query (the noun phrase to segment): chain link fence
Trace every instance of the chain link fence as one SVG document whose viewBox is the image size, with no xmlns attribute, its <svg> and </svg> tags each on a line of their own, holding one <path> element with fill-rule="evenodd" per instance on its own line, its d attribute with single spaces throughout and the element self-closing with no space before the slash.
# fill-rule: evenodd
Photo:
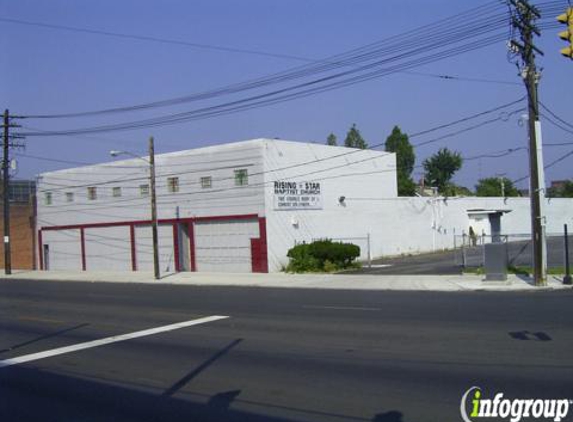
<svg viewBox="0 0 573 422">
<path fill-rule="evenodd" d="M 531 234 L 525 234 L 481 235 L 470 236 L 466 234 L 455 236 L 455 265 L 463 267 L 484 267 L 484 261 L 485 245 L 489 243 L 504 243 L 506 247 L 508 259 L 508 265 L 516 267 L 533 267 L 533 248 Z M 546 235 L 547 241 L 547 268 L 561 268 L 565 267 L 565 239 L 564 234 L 552 233 Z M 569 245 L 573 245 L 573 235 L 569 235 Z"/>
</svg>

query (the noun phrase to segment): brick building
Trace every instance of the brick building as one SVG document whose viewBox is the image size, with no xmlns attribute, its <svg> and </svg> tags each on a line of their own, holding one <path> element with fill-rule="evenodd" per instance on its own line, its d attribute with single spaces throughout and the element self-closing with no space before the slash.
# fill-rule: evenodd
<svg viewBox="0 0 573 422">
<path fill-rule="evenodd" d="M 35 224 L 35 184 L 33 181 L 21 180 L 15 180 L 11 182 L 9 199 L 10 203 L 10 216 L 11 260 L 13 269 L 36 269 Z M 4 269 L 4 244 L 0 241 L 0 267 Z M 2 230 L 4 226 L 3 215 L 0 211 L 0 226 Z M 4 205 L 0 200 L 0 205 Z"/>
</svg>

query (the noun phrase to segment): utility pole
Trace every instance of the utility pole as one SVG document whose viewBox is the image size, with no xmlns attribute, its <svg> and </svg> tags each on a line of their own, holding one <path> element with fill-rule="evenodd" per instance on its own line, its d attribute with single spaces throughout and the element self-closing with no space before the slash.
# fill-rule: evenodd
<svg viewBox="0 0 573 422">
<path fill-rule="evenodd" d="M 530 166 L 530 194 L 534 276 L 535 286 L 545 286 L 547 282 L 545 219 L 543 208 L 545 196 L 545 185 L 543 169 L 541 127 L 539 120 L 538 93 L 538 86 L 540 75 L 536 68 L 535 59 L 535 52 L 541 55 L 544 53 L 533 44 L 533 34 L 539 37 L 540 33 L 533 22 L 540 17 L 539 11 L 525 0 L 508 0 L 514 8 L 513 25 L 521 34 L 521 43 L 511 39 L 511 49 L 521 54 L 522 63 L 520 70 L 527 92 L 528 106 L 529 156 Z"/>
<path fill-rule="evenodd" d="M 160 279 L 159 254 L 158 247 L 158 234 L 157 211 L 156 193 L 155 172 L 154 140 L 154 137 L 149 137 L 149 159 L 150 169 L 149 167 L 150 175 L 151 205 L 152 233 L 153 243 L 154 275 L 155 279 Z"/>
<path fill-rule="evenodd" d="M 9 192 L 9 157 L 10 137 L 9 133 L 10 125 L 9 109 L 5 109 L 3 117 L 3 160 L 2 165 L 3 175 L 3 210 L 4 232 L 4 259 L 5 275 L 11 275 L 11 260 L 10 237 L 10 215 Z"/>
<path fill-rule="evenodd" d="M 10 147 L 23 147 L 23 145 L 12 141 L 12 139 L 23 137 L 19 135 L 10 135 L 10 128 L 15 128 L 20 126 L 12 123 L 11 119 L 23 117 L 19 116 L 11 116 L 7 108 L 3 115 L 3 124 L 2 122 L 3 134 L 2 138 L 3 146 L 2 173 L 3 208 L 4 232 L 4 260 L 5 274 L 10 275 L 12 270 L 11 265 L 10 212 L 10 166 L 11 162 L 9 157 Z"/>
</svg>

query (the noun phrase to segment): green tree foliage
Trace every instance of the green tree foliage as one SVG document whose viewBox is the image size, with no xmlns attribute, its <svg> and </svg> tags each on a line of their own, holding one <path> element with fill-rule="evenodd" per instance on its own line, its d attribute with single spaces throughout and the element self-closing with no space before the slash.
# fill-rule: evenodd
<svg viewBox="0 0 573 422">
<path fill-rule="evenodd" d="M 346 147 L 362 149 L 367 149 L 368 145 L 361 135 L 359 130 L 357 129 L 356 124 L 353 124 L 346 136 L 344 143 Z"/>
<path fill-rule="evenodd" d="M 398 126 L 394 126 L 392 133 L 386 138 L 385 151 L 396 153 L 398 193 L 399 196 L 414 196 L 416 189 L 416 185 L 411 176 L 414 167 L 415 159 L 415 154 L 412 146 L 409 141 L 407 134 L 402 133 Z"/>
<path fill-rule="evenodd" d="M 491 178 L 480 179 L 476 187 L 476 196 L 483 197 L 515 197 L 519 196 L 519 192 L 510 179 L 503 177 L 504 178 L 494 177 L 489 177 Z M 502 181 L 503 183 L 503 196 L 502 193 Z"/>
<path fill-rule="evenodd" d="M 573 180 L 568 180 L 570 181 L 565 181 L 563 185 L 559 187 L 552 187 L 548 189 L 548 195 L 546 195 L 550 197 L 561 198 L 573 198 Z"/>
<path fill-rule="evenodd" d="M 447 148 L 442 148 L 435 154 L 428 159 L 424 160 L 423 164 L 425 171 L 426 186 L 433 186 L 437 187 L 440 194 L 448 196 L 455 195 L 455 187 L 449 182 L 453 176 L 462 166 L 463 160 L 459 152 L 451 151 Z"/>
<path fill-rule="evenodd" d="M 326 144 L 332 146 L 337 146 L 337 136 L 332 133 L 330 133 L 327 138 Z"/>
<path fill-rule="evenodd" d="M 454 192 L 453 195 L 456 196 L 475 196 L 475 194 L 468 188 L 464 186 L 454 185 L 455 184 L 450 184 Z"/>
</svg>

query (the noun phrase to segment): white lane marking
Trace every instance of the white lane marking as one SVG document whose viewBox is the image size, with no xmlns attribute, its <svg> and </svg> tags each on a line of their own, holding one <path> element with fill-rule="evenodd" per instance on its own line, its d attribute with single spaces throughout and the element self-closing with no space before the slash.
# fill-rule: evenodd
<svg viewBox="0 0 573 422">
<path fill-rule="evenodd" d="M 86 342 L 45 351 L 8 359 L 0 361 L 0 368 L 11 366 L 37 360 L 96 347 L 113 343 L 142 337 L 175 330 L 187 327 L 206 323 L 228 318 L 228 316 L 211 316 L 202 318 L 144 330 L 105 338 Z"/>
<path fill-rule="evenodd" d="M 347 310 L 368 311 L 380 311 L 383 309 L 379 308 L 357 307 L 332 306 L 331 306 L 305 305 L 307 306 L 302 306 L 302 308 L 309 309 L 315 309 L 336 310 Z"/>
</svg>

